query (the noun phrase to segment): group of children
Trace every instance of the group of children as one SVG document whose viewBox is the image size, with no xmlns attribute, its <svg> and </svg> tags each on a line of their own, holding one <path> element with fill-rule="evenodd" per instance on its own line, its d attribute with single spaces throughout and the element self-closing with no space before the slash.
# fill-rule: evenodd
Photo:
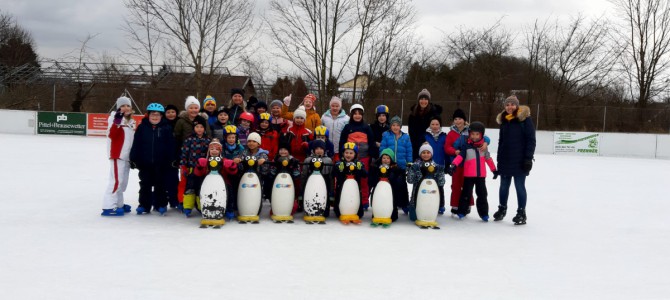
<svg viewBox="0 0 670 300">
<path fill-rule="evenodd" d="M 203 110 L 195 97 L 189 96 L 181 113 L 173 106 L 164 107 L 157 103 L 150 103 L 145 117 L 136 129 L 131 117 L 132 110 L 129 98 L 122 97 L 117 100 L 117 110 L 109 117 L 110 183 L 104 200 L 102 216 L 120 216 L 131 211 L 131 207 L 123 202 L 123 193 L 127 185 L 128 168 L 138 168 L 140 182 L 139 203 L 136 214 L 149 214 L 152 208 L 162 215 L 166 214 L 168 205 L 180 209 L 187 217 L 199 206 L 198 197 L 201 184 L 207 172 L 207 160 L 212 157 L 219 157 L 223 162 L 221 173 L 227 186 L 226 218 L 235 218 L 237 194 L 244 157 L 256 157 L 256 170 L 262 182 L 263 198 L 271 201 L 273 180 L 282 166 L 277 162 L 289 160 L 288 168 L 296 187 L 295 213 L 301 210 L 303 185 L 311 173 L 307 164 L 314 159 L 321 159 L 325 166 L 321 172 L 327 184 L 329 205 L 333 207 L 336 216 L 340 217 L 339 202 L 343 184 L 348 176 L 352 176 L 360 183 L 361 201 L 357 215 L 361 218 L 366 210 L 380 176 L 379 166 L 385 166 L 385 175 L 393 188 L 393 221 L 397 220 L 399 207 L 415 221 L 416 187 L 426 175 L 420 166 L 428 163 L 437 167 L 433 175 L 440 189 L 440 213 L 444 213 L 444 195 L 445 173 L 455 176 L 460 168 L 464 178 L 462 187 L 458 187 L 458 203 L 453 202 L 454 185 L 452 184 L 452 212 L 462 218 L 470 212 L 472 188 L 476 187 L 478 212 L 483 221 L 489 221 L 485 182 L 487 164 L 497 177 L 495 166 L 486 148 L 490 141 L 484 135 L 484 125 L 478 122 L 471 124 L 468 131 L 456 132 L 458 139 L 451 139 L 441 130 L 441 120 L 434 117 L 426 131 L 425 142 L 418 151 L 419 158 L 412 162 L 412 146 L 409 135 L 401 130 L 402 122 L 399 116 L 390 117 L 388 107 L 382 104 L 376 108 L 376 120 L 372 125 L 364 122 L 364 108 L 359 104 L 352 105 L 349 111 L 349 120 L 342 130 L 336 146 L 330 141 L 328 128 L 307 115 L 313 112 L 314 95 L 307 95 L 302 105 L 291 114 L 287 114 L 287 103 L 279 100 L 272 101 L 269 107 L 263 102 L 248 110 L 238 101 L 244 97 L 244 90 L 232 89 L 230 105 L 216 108 L 216 100 L 210 96 L 205 97 Z M 406 182 L 414 185 L 411 202 Z M 462 112 L 454 114 L 455 118 L 465 118 Z M 177 188 L 177 177 L 181 179 Z"/>
</svg>

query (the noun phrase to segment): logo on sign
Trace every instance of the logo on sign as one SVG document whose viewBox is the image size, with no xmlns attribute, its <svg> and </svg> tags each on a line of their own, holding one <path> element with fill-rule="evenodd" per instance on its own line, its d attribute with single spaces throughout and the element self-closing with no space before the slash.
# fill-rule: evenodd
<svg viewBox="0 0 670 300">
<path fill-rule="evenodd" d="M 436 194 L 437 192 L 437 190 L 432 190 L 422 189 L 421 192 L 423 194 Z"/>
<path fill-rule="evenodd" d="M 275 187 L 278 188 L 290 188 L 291 186 L 291 184 L 276 184 Z"/>
<path fill-rule="evenodd" d="M 240 186 L 243 188 L 255 188 L 259 185 L 255 184 L 250 184 L 244 183 Z"/>
<path fill-rule="evenodd" d="M 63 114 L 59 115 L 56 116 L 56 121 L 58 122 L 63 121 L 67 121 L 68 119 L 67 115 Z"/>
</svg>

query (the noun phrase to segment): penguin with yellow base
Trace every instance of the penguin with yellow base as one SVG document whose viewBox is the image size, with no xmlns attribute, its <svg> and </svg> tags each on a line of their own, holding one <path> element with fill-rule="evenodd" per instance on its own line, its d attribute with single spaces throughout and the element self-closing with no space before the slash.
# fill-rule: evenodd
<svg viewBox="0 0 670 300">
<path fill-rule="evenodd" d="M 341 160 L 336 164 L 334 173 L 337 180 L 336 193 L 334 207 L 334 211 L 336 215 L 343 224 L 361 224 L 361 219 L 363 215 L 363 209 L 361 203 L 361 193 L 359 183 L 361 179 L 367 177 L 367 173 L 362 162 L 356 159 L 358 147 L 353 142 L 348 142 L 344 144 L 344 150 L 341 156 Z"/>
</svg>

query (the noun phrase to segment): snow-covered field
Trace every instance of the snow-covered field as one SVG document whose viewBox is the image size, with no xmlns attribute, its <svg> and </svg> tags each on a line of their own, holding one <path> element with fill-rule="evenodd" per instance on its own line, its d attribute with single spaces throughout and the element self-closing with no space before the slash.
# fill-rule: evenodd
<svg viewBox="0 0 670 300">
<path fill-rule="evenodd" d="M 658 299 L 670 297 L 670 197 L 670 161 L 664 160 L 537 155 L 535 166 L 528 180 L 528 225 L 515 227 L 511 222 L 516 206 L 515 193 L 511 194 L 509 216 L 502 222 L 483 223 L 473 214 L 461 221 L 446 215 L 438 217 L 442 230 L 420 230 L 404 215 L 388 229 L 369 227 L 369 211 L 362 226 L 342 225 L 331 217 L 327 225 L 275 224 L 268 219 L 269 204 L 265 204 L 260 225 L 229 223 L 219 230 L 200 229 L 198 216 L 187 219 L 172 209 L 166 218 L 155 214 L 140 216 L 133 214 L 118 218 L 100 216 L 101 200 L 108 174 L 104 139 L 56 136 L 29 136 L 0 134 L 0 180 L 2 188 L 0 222 L 0 299 L 177 299 L 215 298 L 226 299 L 304 299 L 308 298 L 341 299 L 452 299 L 456 298 L 493 299 Z M 126 202 L 136 208 L 138 187 L 137 172 L 132 170 Z M 498 204 L 498 183 L 488 177 L 490 213 Z"/>
</svg>

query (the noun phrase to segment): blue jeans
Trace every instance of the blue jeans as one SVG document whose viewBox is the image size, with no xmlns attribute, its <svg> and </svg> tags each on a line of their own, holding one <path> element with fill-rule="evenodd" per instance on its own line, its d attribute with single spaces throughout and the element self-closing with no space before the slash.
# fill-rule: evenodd
<svg viewBox="0 0 670 300">
<path fill-rule="evenodd" d="M 499 194 L 499 201 L 501 206 L 507 206 L 508 199 L 509 195 L 509 190 L 513 177 L 514 179 L 514 183 L 517 195 L 518 204 L 518 208 L 525 208 L 527 200 L 527 195 L 525 185 L 526 175 L 514 176 L 510 176 L 500 175 L 501 178 Z"/>
</svg>

